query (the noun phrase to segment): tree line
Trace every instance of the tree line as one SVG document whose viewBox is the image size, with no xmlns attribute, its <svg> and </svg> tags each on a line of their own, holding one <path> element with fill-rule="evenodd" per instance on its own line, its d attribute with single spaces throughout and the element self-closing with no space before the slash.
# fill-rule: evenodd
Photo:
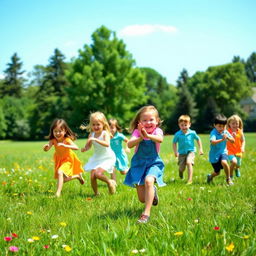
<svg viewBox="0 0 256 256">
<path fill-rule="evenodd" d="M 166 133 L 174 133 L 177 129 L 177 119 L 180 114 L 190 114 L 193 123 L 192 127 L 201 133 L 208 132 L 211 128 L 213 115 L 220 112 L 228 116 L 237 112 L 245 121 L 247 117 L 239 103 L 242 98 L 252 95 L 252 87 L 256 86 L 256 53 L 254 52 L 245 60 L 235 55 L 230 63 L 218 66 L 210 67 L 205 72 L 196 72 L 191 78 L 186 70 L 182 69 L 176 85 L 169 84 L 166 79 L 154 69 L 147 67 L 137 67 L 131 53 L 127 51 L 126 46 L 122 40 L 118 39 L 115 33 L 104 26 L 100 26 L 92 35 L 92 41 L 91 45 L 85 44 L 78 52 L 78 56 L 70 61 L 65 61 L 65 57 L 60 50 L 55 49 L 46 66 L 36 65 L 29 74 L 29 79 L 24 78 L 23 64 L 17 53 L 13 55 L 4 72 L 5 76 L 0 81 L 0 139 L 43 139 L 48 133 L 51 122 L 56 118 L 64 118 L 77 133 L 81 133 L 79 126 L 84 123 L 88 123 L 88 115 L 94 111 L 103 111 L 108 118 L 113 117 L 117 118 L 123 127 L 127 127 L 134 114 L 141 106 L 150 104 L 155 105 L 164 121 L 163 126 Z"/>
</svg>

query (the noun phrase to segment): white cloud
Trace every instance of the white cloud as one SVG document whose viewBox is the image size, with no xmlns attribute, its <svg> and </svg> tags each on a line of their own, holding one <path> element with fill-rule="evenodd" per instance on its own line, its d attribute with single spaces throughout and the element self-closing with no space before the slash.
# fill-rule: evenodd
<svg viewBox="0 0 256 256">
<path fill-rule="evenodd" d="M 6 77 L 2 74 L 0 74 L 0 79 L 4 79 Z"/>
<path fill-rule="evenodd" d="M 159 32 L 169 33 L 173 34 L 173 33 L 177 32 L 177 28 L 173 26 L 159 25 L 155 24 L 157 25 L 144 24 L 146 25 L 132 25 L 124 27 L 123 29 L 119 31 L 120 36 L 142 36 L 154 33 L 155 32 Z"/>
</svg>

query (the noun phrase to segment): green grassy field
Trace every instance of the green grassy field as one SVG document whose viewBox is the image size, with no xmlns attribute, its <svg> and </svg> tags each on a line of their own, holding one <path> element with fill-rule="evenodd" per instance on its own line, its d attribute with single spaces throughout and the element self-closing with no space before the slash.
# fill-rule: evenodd
<svg viewBox="0 0 256 256">
<path fill-rule="evenodd" d="M 246 152 L 243 159 L 241 171 L 241 177 L 234 180 L 235 185 L 230 187 L 226 186 L 224 172 L 218 177 L 214 179 L 214 184 L 206 185 L 206 174 L 212 171 L 211 166 L 208 161 L 209 135 L 201 135 L 205 154 L 201 156 L 197 155 L 195 160 L 193 185 L 185 186 L 185 180 L 178 179 L 178 172 L 177 163 L 172 152 L 171 136 L 166 136 L 161 149 L 161 155 L 166 165 L 164 179 L 168 186 L 159 189 L 160 204 L 156 207 L 152 207 L 150 223 L 140 226 L 136 222 L 144 207 L 138 200 L 135 189 L 122 185 L 124 176 L 117 175 L 118 182 L 117 193 L 111 197 L 108 193 L 107 186 L 99 181 L 99 190 L 102 195 L 94 199 L 90 185 L 88 173 L 84 174 L 86 182 L 82 187 L 77 180 L 64 184 L 62 198 L 54 198 L 56 182 L 53 178 L 53 164 L 52 160 L 53 150 L 45 152 L 41 149 L 45 142 L 22 142 L 0 141 L 0 195 L 1 199 L 0 210 L 1 214 L 0 223 L 0 255 L 131 255 L 135 254 L 143 255 L 256 255 L 255 229 L 256 217 L 256 207 L 255 186 L 256 182 L 255 163 L 256 156 L 255 145 L 255 134 L 246 134 Z M 93 152 L 84 153 L 76 152 L 84 164 Z M 10 246 L 18 246 L 18 252 L 9 251 Z M 85 138 L 76 142 L 81 147 L 85 142 Z M 10 237 L 11 241 L 4 241 Z"/>
</svg>

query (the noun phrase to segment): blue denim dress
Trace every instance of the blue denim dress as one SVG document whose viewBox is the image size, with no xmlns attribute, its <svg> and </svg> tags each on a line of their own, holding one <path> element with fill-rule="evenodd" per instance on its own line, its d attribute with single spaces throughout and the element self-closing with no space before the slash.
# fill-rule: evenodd
<svg viewBox="0 0 256 256">
<path fill-rule="evenodd" d="M 133 187 L 136 185 L 144 185 L 146 176 L 154 176 L 159 187 L 167 185 L 163 181 L 164 164 L 161 158 L 160 158 L 156 149 L 156 143 L 151 140 L 143 140 L 139 145 L 137 151 L 132 158 L 131 162 L 131 166 L 128 172 L 124 181 L 124 184 Z"/>
</svg>

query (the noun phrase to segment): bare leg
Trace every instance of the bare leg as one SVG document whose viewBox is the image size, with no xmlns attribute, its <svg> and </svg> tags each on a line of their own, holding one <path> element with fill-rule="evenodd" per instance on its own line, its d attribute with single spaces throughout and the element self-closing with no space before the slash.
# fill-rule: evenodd
<svg viewBox="0 0 256 256">
<path fill-rule="evenodd" d="M 116 170 L 115 167 L 112 174 L 111 172 L 111 179 L 115 181 L 116 183 Z"/>
<path fill-rule="evenodd" d="M 187 165 L 188 173 L 188 183 L 192 183 L 193 171 L 193 167 L 192 163 L 188 163 Z"/>
<path fill-rule="evenodd" d="M 114 194 L 116 192 L 116 188 L 115 181 L 112 181 L 114 180 L 108 178 L 108 177 L 104 175 L 105 170 L 101 168 L 97 168 L 95 171 L 95 177 L 100 180 L 106 183 L 107 183 L 109 191 L 110 194 Z"/>
<path fill-rule="evenodd" d="M 233 177 L 233 172 L 234 170 L 237 166 L 237 159 L 234 157 L 231 162 L 230 169 L 230 176 Z"/>
<path fill-rule="evenodd" d="M 97 179 L 95 175 L 96 170 L 92 170 L 91 173 L 91 186 L 93 190 L 95 195 L 98 195 L 98 192 Z"/>
<path fill-rule="evenodd" d="M 221 163 L 224 169 L 226 176 L 227 181 L 229 178 L 230 180 L 230 169 L 228 164 L 226 160 L 222 160 Z"/>
<path fill-rule="evenodd" d="M 154 184 L 155 178 L 152 176 L 147 176 L 145 180 L 145 207 L 144 214 L 150 216 L 150 211 L 151 209 L 154 196 Z"/>
<path fill-rule="evenodd" d="M 57 197 L 60 197 L 64 181 L 64 176 L 63 172 L 59 170 L 58 173 L 57 189 L 56 194 Z"/>
</svg>

